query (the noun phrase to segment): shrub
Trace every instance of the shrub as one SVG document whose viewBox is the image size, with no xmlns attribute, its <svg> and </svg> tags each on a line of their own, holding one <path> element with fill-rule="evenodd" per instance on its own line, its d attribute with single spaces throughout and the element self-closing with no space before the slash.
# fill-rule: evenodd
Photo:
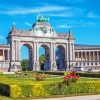
<svg viewBox="0 0 100 100">
<path fill-rule="evenodd" d="M 0 95 L 3 95 L 10 96 L 9 92 L 10 94 L 10 86 L 6 84 L 2 83 L 0 83 Z"/>
<path fill-rule="evenodd" d="M 12 98 L 29 97 L 39 97 L 43 96 L 43 97 L 47 96 L 58 95 L 67 95 L 72 94 L 77 95 L 81 93 L 81 94 L 84 93 L 90 94 L 94 93 L 92 94 L 96 93 L 100 93 L 100 81 L 87 81 L 89 82 L 85 81 L 87 82 L 77 82 L 73 84 L 67 85 L 60 83 L 44 83 L 46 82 L 38 83 L 30 85 L 25 84 L 21 85 L 9 85 L 2 83 L 0 85 L 0 94 L 3 95 L 9 96 Z"/>
<path fill-rule="evenodd" d="M 39 74 L 35 74 L 37 75 L 35 76 L 37 81 L 43 81 L 45 77 L 45 74 L 43 74 L 37 73 Z"/>
<path fill-rule="evenodd" d="M 10 96 L 10 97 L 15 98 L 22 97 L 23 93 L 22 94 L 22 89 L 17 85 L 10 85 L 10 91 L 11 89 Z"/>
<path fill-rule="evenodd" d="M 100 73 L 98 72 L 78 72 L 77 75 L 80 75 L 82 77 L 91 77 L 96 78 L 100 78 Z"/>
<path fill-rule="evenodd" d="M 63 83 L 67 85 L 70 85 L 71 83 L 75 83 L 78 79 L 79 78 L 81 77 L 78 75 L 77 76 L 75 71 L 73 71 L 67 75 L 64 76 L 64 80 Z"/>
<path fill-rule="evenodd" d="M 39 84 L 35 84 L 37 85 L 32 86 L 32 95 L 33 97 L 36 96 L 34 97 L 41 96 L 47 96 L 48 95 L 43 86 L 44 85 Z"/>
<path fill-rule="evenodd" d="M 42 81 L 46 78 L 50 77 L 50 75 L 46 74 L 37 73 L 35 76 L 36 80 L 38 81 Z"/>
</svg>

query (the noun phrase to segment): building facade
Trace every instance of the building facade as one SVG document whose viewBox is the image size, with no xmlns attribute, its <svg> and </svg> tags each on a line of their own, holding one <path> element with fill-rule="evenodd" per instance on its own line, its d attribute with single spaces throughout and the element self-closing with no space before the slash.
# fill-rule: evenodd
<svg viewBox="0 0 100 100">
<path fill-rule="evenodd" d="M 38 15 L 37 20 L 32 26 L 32 29 L 28 30 L 18 30 L 14 25 L 12 28 L 9 33 L 7 37 L 7 45 L 0 45 L 0 70 L 3 71 L 13 71 L 22 70 L 21 65 L 21 60 L 20 53 L 21 48 L 23 45 L 27 47 L 29 51 L 29 66 L 28 70 L 48 70 L 55 71 L 59 70 L 62 71 L 66 70 L 70 70 L 73 68 L 84 71 L 91 70 L 96 70 L 94 71 L 100 70 L 100 46 L 96 45 L 83 45 L 75 44 L 74 41 L 75 41 L 73 36 L 71 32 L 70 31 L 67 33 L 57 33 L 52 27 L 49 22 L 48 18 L 44 18 L 43 16 L 39 16 Z M 39 62 L 39 48 L 42 47 L 45 49 L 45 57 L 46 59 L 43 68 L 41 68 L 41 66 Z M 58 47 L 59 49 L 59 50 L 57 49 Z"/>
</svg>

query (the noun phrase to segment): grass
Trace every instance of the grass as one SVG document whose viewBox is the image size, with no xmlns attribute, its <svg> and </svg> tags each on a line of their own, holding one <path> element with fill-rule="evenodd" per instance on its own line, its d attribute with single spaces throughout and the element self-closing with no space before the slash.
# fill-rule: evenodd
<svg viewBox="0 0 100 100">
<path fill-rule="evenodd" d="M 62 82 L 63 81 L 63 77 L 58 75 L 58 76 L 53 75 L 55 76 L 51 76 L 47 78 L 43 81 L 36 81 L 34 77 L 32 76 L 27 77 L 29 76 L 23 76 L 19 77 L 21 76 L 11 75 L 7 75 L 1 74 L 0 77 L 0 82 L 6 83 L 7 85 L 7 83 L 10 84 L 26 84 L 30 85 L 28 84 L 42 83 L 47 83 L 54 82 L 52 83 L 57 82 Z M 81 77 L 78 81 L 78 82 L 89 81 L 100 81 L 100 78 L 95 78 Z M 0 100 L 14 100 L 10 98 L 5 96 L 0 96 Z M 21 100 L 23 100 L 22 98 Z M 27 98 L 26 100 L 28 100 Z"/>
<path fill-rule="evenodd" d="M 56 82 L 62 82 L 63 81 L 63 77 L 61 76 L 51 76 L 47 78 L 46 77 L 44 81 L 36 81 L 36 80 L 34 77 L 30 76 L 28 77 L 27 75 L 26 77 L 24 76 L 19 77 L 18 75 L 17 77 L 14 75 L 0 75 L 0 81 L 4 83 L 13 84 L 21 84 L 25 83 L 26 84 L 30 84 L 30 85 L 38 82 L 39 83 L 43 83 Z M 99 78 L 93 78 L 81 77 L 78 81 L 78 82 L 85 81 L 96 81 L 100 80 Z"/>
</svg>

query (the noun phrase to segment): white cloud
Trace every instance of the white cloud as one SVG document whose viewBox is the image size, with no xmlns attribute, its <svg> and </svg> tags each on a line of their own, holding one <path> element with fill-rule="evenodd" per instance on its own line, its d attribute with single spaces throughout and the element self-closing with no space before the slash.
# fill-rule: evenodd
<svg viewBox="0 0 100 100">
<path fill-rule="evenodd" d="M 85 22 L 81 25 L 84 26 L 86 26 L 91 27 L 89 26 L 94 26 L 96 24 L 93 22 Z"/>
<path fill-rule="evenodd" d="M 27 22 L 25 22 L 25 26 L 26 25 L 31 27 L 32 26 L 31 23 Z"/>
<path fill-rule="evenodd" d="M 80 20 L 81 21 L 77 21 L 73 20 L 75 21 L 67 22 L 67 24 L 63 24 L 56 27 L 64 29 L 69 29 L 77 27 L 92 27 L 97 25 L 93 22 Z"/>
<path fill-rule="evenodd" d="M 18 8 L 17 8 L 13 10 L 12 9 L 10 10 L 4 11 L 0 11 L 0 14 L 6 14 L 11 15 L 22 14 L 26 14 L 35 13 L 44 12 L 57 11 L 65 10 L 67 8 L 60 6 L 55 6 L 51 5 L 53 6 L 46 6 L 34 8 L 29 8 L 31 9 L 25 8 L 20 8 L 22 7 Z"/>
<path fill-rule="evenodd" d="M 80 3 L 84 1 L 85 0 L 66 0 L 67 2 L 72 3 Z"/>
<path fill-rule="evenodd" d="M 61 28 L 65 28 L 69 29 L 75 26 L 69 25 L 61 25 L 57 27 Z"/>
<path fill-rule="evenodd" d="M 70 7 L 65 7 L 65 9 L 61 11 L 57 12 L 54 13 L 54 12 L 48 14 L 49 16 L 60 17 L 78 17 L 76 16 L 80 17 L 78 16 L 83 16 L 84 12 L 84 10 L 80 8 Z"/>
<path fill-rule="evenodd" d="M 15 15 L 19 14 L 22 15 L 34 13 L 48 13 L 46 15 L 50 16 L 61 17 L 71 17 L 78 16 L 82 16 L 83 11 L 84 13 L 83 9 L 74 7 L 72 7 L 68 6 L 70 7 L 66 6 L 68 7 L 64 6 L 50 5 L 46 6 L 48 5 L 44 6 L 31 8 L 16 7 L 15 6 L 13 10 L 8 8 L 7 9 L 3 11 L 1 9 L 0 14 Z"/>
<path fill-rule="evenodd" d="M 93 12 L 89 12 L 87 15 L 87 17 L 92 18 L 99 18 L 100 16 L 96 14 Z"/>
<path fill-rule="evenodd" d="M 51 13 L 53 14 L 48 14 L 49 16 L 60 17 L 73 17 L 75 15 L 71 13 L 61 13 L 57 14 Z"/>
</svg>

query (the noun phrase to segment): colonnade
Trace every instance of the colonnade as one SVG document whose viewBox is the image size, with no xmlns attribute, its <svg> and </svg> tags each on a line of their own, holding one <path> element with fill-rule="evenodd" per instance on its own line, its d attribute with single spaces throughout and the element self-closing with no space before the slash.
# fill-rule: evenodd
<svg viewBox="0 0 100 100">
<path fill-rule="evenodd" d="M 100 61 L 100 51 L 99 51 L 93 50 L 95 51 L 75 51 L 75 61 Z"/>
<path fill-rule="evenodd" d="M 10 59 L 9 54 L 9 49 L 0 49 L 0 58 L 1 56 L 0 60 L 6 61 L 10 60 L 9 57 Z"/>
</svg>

